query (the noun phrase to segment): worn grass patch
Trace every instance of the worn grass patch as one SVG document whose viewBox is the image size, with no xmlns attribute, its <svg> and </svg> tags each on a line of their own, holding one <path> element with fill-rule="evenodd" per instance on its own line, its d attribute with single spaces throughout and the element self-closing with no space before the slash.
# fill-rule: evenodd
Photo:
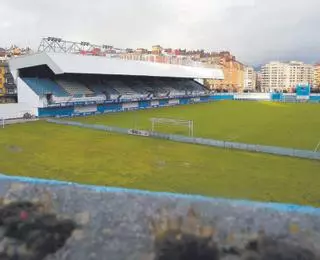
<svg viewBox="0 0 320 260">
<path fill-rule="evenodd" d="M 285 202 L 320 206 L 320 191 L 319 187 L 320 177 L 320 162 L 230 150 L 171 142 L 140 137 L 120 135 L 73 127 L 56 125 L 41 121 L 32 123 L 8 126 L 4 129 L 0 129 L 0 173 L 76 182 L 88 184 L 103 185 L 143 189 L 154 191 L 164 191 L 233 198 L 254 199 L 252 200 Z"/>
<path fill-rule="evenodd" d="M 89 123 L 103 124 L 130 128 L 151 129 L 151 122 L 148 120 L 153 117 L 176 118 L 190 120 L 194 120 L 195 128 L 195 136 L 229 141 L 278 146 L 313 150 L 320 140 L 320 105 L 316 104 L 300 103 L 284 103 L 233 101 L 223 101 L 219 102 L 155 109 L 103 115 L 84 118 L 76 118 L 73 120 Z M 179 134 L 188 134 L 188 129 L 181 127 L 163 127 L 156 127 L 156 131 Z"/>
</svg>

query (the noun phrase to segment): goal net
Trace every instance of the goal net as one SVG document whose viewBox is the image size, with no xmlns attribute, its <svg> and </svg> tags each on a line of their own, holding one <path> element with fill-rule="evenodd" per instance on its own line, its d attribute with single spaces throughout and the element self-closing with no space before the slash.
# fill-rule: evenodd
<svg viewBox="0 0 320 260">
<path fill-rule="evenodd" d="M 152 124 L 152 132 L 154 132 L 157 125 L 163 125 L 176 126 L 180 126 L 185 127 L 189 130 L 188 131 L 189 136 L 193 137 L 194 133 L 194 122 L 191 120 L 172 119 L 168 118 L 151 118 L 150 120 Z"/>
</svg>

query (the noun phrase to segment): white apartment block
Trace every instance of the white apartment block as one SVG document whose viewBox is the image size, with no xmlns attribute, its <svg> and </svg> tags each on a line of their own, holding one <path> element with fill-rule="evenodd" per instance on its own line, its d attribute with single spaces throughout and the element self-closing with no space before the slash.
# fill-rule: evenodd
<svg viewBox="0 0 320 260">
<path fill-rule="evenodd" d="M 277 90 L 289 90 L 297 86 L 297 84 L 306 83 L 312 84 L 314 77 L 314 69 L 313 65 L 295 61 L 292 61 L 288 63 L 276 62 L 271 62 L 262 67 L 262 78 L 261 87 L 264 92 L 267 92 Z"/>
<path fill-rule="evenodd" d="M 246 91 L 254 91 L 256 88 L 256 73 L 252 67 L 245 67 L 244 70 L 244 86 L 243 90 Z"/>
</svg>

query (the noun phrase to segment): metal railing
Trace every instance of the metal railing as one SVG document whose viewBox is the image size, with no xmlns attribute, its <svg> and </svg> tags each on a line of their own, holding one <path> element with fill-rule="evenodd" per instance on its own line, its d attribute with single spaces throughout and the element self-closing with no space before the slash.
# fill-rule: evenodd
<svg viewBox="0 0 320 260">
<path fill-rule="evenodd" d="M 252 152 L 256 152 L 284 156 L 294 157 L 308 159 L 320 160 L 320 152 L 315 151 L 281 147 L 262 145 L 241 143 L 216 140 L 197 137 L 191 137 L 179 135 L 169 134 L 154 132 L 149 132 L 149 137 L 185 143 L 195 144 L 209 146 L 218 147 L 228 149 L 234 149 Z M 48 119 L 47 122 L 52 123 L 63 125 L 67 125 L 98 130 L 131 135 L 130 129 L 123 128 L 111 126 L 102 125 L 88 124 L 72 121 L 67 121 L 52 119 Z"/>
</svg>

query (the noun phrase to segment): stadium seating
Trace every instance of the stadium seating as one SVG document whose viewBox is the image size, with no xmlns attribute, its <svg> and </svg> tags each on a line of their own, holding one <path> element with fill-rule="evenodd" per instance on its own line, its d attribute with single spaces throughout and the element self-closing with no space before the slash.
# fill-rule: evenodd
<svg viewBox="0 0 320 260">
<path fill-rule="evenodd" d="M 25 82 L 39 95 L 52 94 L 51 103 L 86 102 L 103 102 L 107 100 L 110 101 L 127 101 L 148 100 L 158 98 L 179 98 L 187 96 L 200 96 L 206 94 L 205 88 L 200 84 L 190 79 L 157 78 L 155 77 L 140 77 L 142 78 L 126 76 L 111 77 L 90 75 L 86 76 L 71 75 L 67 76 L 64 75 L 52 80 L 48 79 L 24 78 Z"/>
<path fill-rule="evenodd" d="M 64 79 L 58 79 L 56 82 L 67 91 L 70 95 L 74 96 L 87 95 L 91 95 L 95 93 L 89 89 L 83 84 L 74 80 Z"/>
<path fill-rule="evenodd" d="M 123 81 L 125 84 L 138 94 L 140 99 L 144 99 L 149 98 L 153 96 L 154 90 L 145 83 L 143 81 L 134 79 L 132 80 L 128 79 Z"/>
<path fill-rule="evenodd" d="M 140 92 L 143 93 L 151 93 L 155 90 L 148 85 L 140 80 L 135 80 L 137 81 L 133 81 L 135 85 L 134 88 L 140 89 Z"/>
<path fill-rule="evenodd" d="M 136 92 L 131 89 L 131 88 L 124 84 L 124 82 L 119 80 L 111 80 L 113 81 L 109 81 L 109 83 L 113 88 L 114 89 L 120 94 L 123 95 L 133 95 L 137 94 Z"/>
<path fill-rule="evenodd" d="M 66 91 L 53 81 L 49 79 L 29 78 L 23 78 L 23 79 L 25 82 L 37 95 L 42 96 L 47 94 L 51 94 L 57 97 L 68 97 L 69 95 Z"/>
<path fill-rule="evenodd" d="M 120 100 L 130 100 L 139 99 L 140 97 L 139 93 L 138 93 L 124 83 L 123 81 L 119 80 L 109 80 L 108 83 L 110 89 L 113 89 L 118 92 L 120 96 L 119 95 Z"/>
<path fill-rule="evenodd" d="M 88 88 L 96 94 L 101 95 L 106 95 L 106 98 L 109 100 L 117 100 L 119 96 L 119 93 L 111 87 L 110 88 L 107 84 L 101 83 L 87 83 Z"/>
</svg>

